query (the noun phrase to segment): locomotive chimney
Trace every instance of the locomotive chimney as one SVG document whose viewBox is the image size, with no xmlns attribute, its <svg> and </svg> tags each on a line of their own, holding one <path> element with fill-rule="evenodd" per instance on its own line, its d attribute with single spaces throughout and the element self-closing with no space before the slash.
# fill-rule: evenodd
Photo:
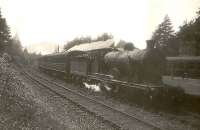
<svg viewBox="0 0 200 130">
<path fill-rule="evenodd" d="M 155 45 L 155 44 L 154 40 L 146 40 L 147 46 L 146 48 L 149 49 L 153 49 Z"/>
</svg>

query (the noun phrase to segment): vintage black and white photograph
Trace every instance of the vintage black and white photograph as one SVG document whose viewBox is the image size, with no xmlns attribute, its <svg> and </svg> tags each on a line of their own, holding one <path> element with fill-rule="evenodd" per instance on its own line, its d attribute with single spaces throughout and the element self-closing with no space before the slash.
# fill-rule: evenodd
<svg viewBox="0 0 200 130">
<path fill-rule="evenodd" d="M 200 0 L 0 0 L 0 130 L 200 130 Z"/>
</svg>

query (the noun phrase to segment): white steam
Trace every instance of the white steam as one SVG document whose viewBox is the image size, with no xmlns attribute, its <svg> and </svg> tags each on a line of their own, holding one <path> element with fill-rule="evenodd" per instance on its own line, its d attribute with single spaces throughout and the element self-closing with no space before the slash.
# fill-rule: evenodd
<svg viewBox="0 0 200 130">
<path fill-rule="evenodd" d="M 95 84 L 91 84 L 91 85 L 84 82 L 85 83 L 83 83 L 86 88 L 89 89 L 93 90 L 95 92 L 99 92 L 100 90 L 100 86 L 99 86 Z"/>
</svg>

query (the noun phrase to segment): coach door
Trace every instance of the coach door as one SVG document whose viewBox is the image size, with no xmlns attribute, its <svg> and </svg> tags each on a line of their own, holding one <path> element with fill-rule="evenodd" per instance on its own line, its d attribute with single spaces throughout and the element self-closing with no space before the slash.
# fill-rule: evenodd
<svg viewBox="0 0 200 130">
<path fill-rule="evenodd" d="M 99 63 L 97 58 L 95 57 L 91 64 L 91 73 L 98 73 L 99 71 Z"/>
</svg>

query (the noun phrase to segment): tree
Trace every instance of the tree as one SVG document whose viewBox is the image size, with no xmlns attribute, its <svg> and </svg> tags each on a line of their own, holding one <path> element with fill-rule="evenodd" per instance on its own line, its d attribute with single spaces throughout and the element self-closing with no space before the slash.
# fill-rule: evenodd
<svg viewBox="0 0 200 130">
<path fill-rule="evenodd" d="M 30 62 L 30 55 L 29 57 L 30 53 L 29 55 L 28 51 L 26 47 L 23 51 L 24 63 L 25 64 L 29 64 Z"/>
<path fill-rule="evenodd" d="M 159 23 L 158 27 L 153 34 L 152 39 L 153 40 L 155 41 L 155 47 L 159 49 L 165 53 L 167 55 L 174 55 L 178 53 L 177 48 L 178 46 L 175 35 L 171 21 L 168 15 L 167 14 L 164 18 L 164 20 L 160 25 Z"/>
<path fill-rule="evenodd" d="M 112 35 L 107 33 L 104 33 L 99 36 L 94 40 L 92 41 L 105 41 L 109 39 L 112 39 L 114 37 Z"/>
<path fill-rule="evenodd" d="M 9 49 L 10 53 L 14 56 L 22 56 L 23 54 L 23 49 L 19 38 L 17 34 L 13 37 L 15 38 L 12 38 L 11 47 Z"/>
<path fill-rule="evenodd" d="M 71 48 L 76 45 L 79 45 L 84 43 L 88 43 L 92 42 L 92 41 L 91 37 L 87 36 L 88 37 L 82 37 L 78 38 L 78 37 L 72 40 L 73 41 L 66 42 L 68 43 L 64 45 L 64 50 L 67 50 Z"/>
<path fill-rule="evenodd" d="M 131 51 L 136 48 L 134 47 L 133 43 L 129 42 L 124 45 L 124 50 Z"/>
<path fill-rule="evenodd" d="M 121 40 L 117 43 L 116 47 L 119 48 L 124 48 L 124 46 L 125 46 L 127 42 L 123 40 Z"/>
<path fill-rule="evenodd" d="M 184 23 L 180 28 L 179 32 L 177 34 L 178 39 L 180 40 L 182 44 L 181 43 L 181 47 L 187 47 L 191 48 L 191 47 L 195 48 L 192 50 L 195 50 L 194 55 L 200 55 L 200 8 L 197 12 L 197 15 L 195 19 L 188 22 L 186 20 Z"/>
<path fill-rule="evenodd" d="M 181 40 L 185 40 L 189 41 L 187 40 L 191 41 L 195 39 L 194 36 L 194 31 L 195 33 L 194 29 L 194 25 L 193 27 L 194 21 L 190 21 L 189 24 L 186 20 L 182 26 L 180 26 L 180 29 L 178 33 L 177 34 L 177 35 Z"/>
<path fill-rule="evenodd" d="M 11 39 L 9 27 L 7 26 L 6 19 L 2 17 L 1 13 L 1 9 L 0 12 L 0 53 L 4 52 L 5 51 L 9 48 L 10 40 Z"/>
<path fill-rule="evenodd" d="M 17 34 L 11 39 L 9 50 L 8 49 L 9 55 L 10 53 L 13 58 L 15 62 L 16 61 L 18 63 L 24 64 L 28 63 L 26 62 L 27 58 L 26 60 L 27 56 L 26 58 L 27 54 L 25 53 L 28 53 L 27 49 L 23 50 L 23 48 L 21 44 L 21 42 Z"/>
<path fill-rule="evenodd" d="M 64 45 L 64 49 L 65 51 L 73 47 L 73 46 L 82 44 L 86 43 L 90 43 L 100 41 L 105 41 L 109 39 L 111 39 L 114 37 L 112 35 L 107 33 L 103 33 L 103 34 L 99 36 L 95 39 L 93 39 L 89 36 L 85 37 L 82 37 L 78 38 L 78 37 L 72 40 L 73 41 L 66 42 L 68 43 Z"/>
<path fill-rule="evenodd" d="M 116 48 L 123 48 L 125 50 L 133 50 L 135 47 L 133 43 L 124 41 L 125 40 L 120 40 L 116 46 Z"/>
</svg>

